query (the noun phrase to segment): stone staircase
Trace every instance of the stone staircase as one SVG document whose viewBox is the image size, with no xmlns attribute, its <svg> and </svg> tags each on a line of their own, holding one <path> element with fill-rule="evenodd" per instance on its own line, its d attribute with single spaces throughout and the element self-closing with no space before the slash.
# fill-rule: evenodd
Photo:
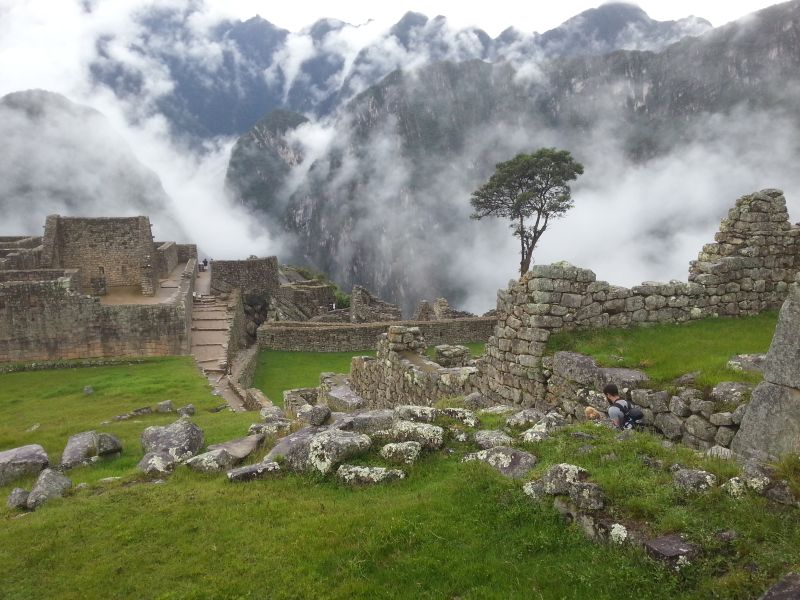
<svg viewBox="0 0 800 600">
<path fill-rule="evenodd" d="M 228 367 L 228 347 L 232 314 L 226 301 L 212 295 L 196 293 L 194 298 L 192 314 L 192 328 L 191 353 L 214 389 L 214 394 L 223 398 L 233 410 L 245 410 L 242 402 L 230 388 L 227 377 Z"/>
</svg>

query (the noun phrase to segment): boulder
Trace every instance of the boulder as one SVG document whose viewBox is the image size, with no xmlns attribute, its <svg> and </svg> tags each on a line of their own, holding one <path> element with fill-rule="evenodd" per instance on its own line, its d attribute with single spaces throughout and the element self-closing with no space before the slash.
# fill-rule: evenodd
<svg viewBox="0 0 800 600">
<path fill-rule="evenodd" d="M 478 412 L 479 415 L 500 415 L 513 413 L 519 411 L 518 407 L 516 407 L 509 405 L 496 405 L 484 409 L 480 409 Z"/>
<path fill-rule="evenodd" d="M 759 494 L 763 494 L 771 483 L 770 474 L 761 464 L 754 460 L 747 460 L 743 466 L 742 471 L 742 479 L 748 488 Z"/>
<path fill-rule="evenodd" d="M 393 410 L 387 409 L 379 409 L 353 413 L 336 417 L 331 426 L 332 428 L 369 434 L 388 429 L 391 427 L 395 420 L 395 414 Z"/>
<path fill-rule="evenodd" d="M 227 477 L 230 482 L 242 482 L 265 478 L 279 474 L 281 470 L 279 464 L 273 461 L 263 461 L 263 462 L 230 470 L 227 474 Z"/>
<path fill-rule="evenodd" d="M 260 416 L 265 423 L 268 423 L 276 421 L 283 420 L 285 417 L 284 413 L 282 409 L 276 406 L 268 406 L 261 409 L 259 413 Z"/>
<path fill-rule="evenodd" d="M 438 415 L 438 410 L 433 407 L 408 405 L 401 405 L 394 409 L 395 415 L 398 419 L 410 421 L 429 423 L 433 422 Z"/>
<path fill-rule="evenodd" d="M 186 466 L 194 470 L 208 473 L 224 471 L 230 469 L 241 460 L 233 456 L 224 448 L 217 448 L 195 456 L 189 459 L 185 462 Z"/>
<path fill-rule="evenodd" d="M 263 445 L 265 436 L 262 434 L 254 434 L 246 437 L 208 446 L 208 451 L 219 450 L 224 450 L 234 459 L 239 462 L 252 454 Z"/>
<path fill-rule="evenodd" d="M 764 496 L 771 501 L 788 506 L 797 506 L 798 502 L 787 481 L 781 480 L 772 483 L 764 492 Z"/>
<path fill-rule="evenodd" d="M 307 404 L 298 408 L 296 412 L 298 420 L 305 422 L 312 426 L 320 426 L 327 422 L 331 414 L 330 408 L 324 405 L 315 405 Z"/>
<path fill-rule="evenodd" d="M 349 465 L 341 465 L 337 470 L 336 475 L 338 479 L 347 484 L 356 485 L 368 485 L 386 482 L 405 478 L 405 474 L 402 470 L 396 469 L 388 469 L 381 467 L 369 467 Z"/>
<path fill-rule="evenodd" d="M 166 450 L 158 450 L 146 453 L 136 466 L 148 476 L 163 476 L 171 474 L 174 470 L 178 462 L 175 456 Z"/>
<path fill-rule="evenodd" d="M 440 409 L 441 414 L 459 421 L 467 427 L 476 427 L 480 424 L 474 413 L 470 410 L 462 408 L 449 407 L 447 408 Z"/>
<path fill-rule="evenodd" d="M 800 450 L 800 390 L 774 384 L 763 380 L 753 392 L 752 397 L 739 429 L 730 445 L 734 453 L 750 458 L 756 458 L 760 460 L 773 460 L 785 454 L 796 453 Z"/>
<path fill-rule="evenodd" d="M 789 573 L 778 582 L 767 590 L 758 600 L 797 600 L 800 596 L 800 574 L 796 573 Z"/>
<path fill-rule="evenodd" d="M 549 438 L 550 437 L 548 433 L 534 430 L 535 429 L 529 429 L 522 433 L 522 441 L 528 443 L 537 443 Z"/>
<path fill-rule="evenodd" d="M 567 423 L 562 416 L 555 412 L 549 412 L 530 429 L 529 431 L 545 433 L 550 433 L 565 425 Z"/>
<path fill-rule="evenodd" d="M 575 505 L 580 510 L 594 511 L 601 510 L 604 506 L 604 497 L 601 489 L 597 484 L 586 482 L 578 482 L 570 486 L 569 493 L 570 498 Z"/>
<path fill-rule="evenodd" d="M 42 446 L 37 444 L 32 444 L 0 452 L 0 485 L 4 485 L 26 475 L 38 473 L 48 466 L 49 462 L 47 454 Z"/>
<path fill-rule="evenodd" d="M 566 463 L 559 463 L 548 468 L 540 479 L 544 493 L 551 495 L 564 495 L 569 494 L 572 487 L 579 483 L 584 482 L 588 477 L 588 472 L 584 469 L 578 466 Z"/>
<path fill-rule="evenodd" d="M 747 383 L 739 382 L 721 382 L 713 387 L 710 396 L 712 401 L 716 403 L 735 404 L 741 404 L 752 392 L 753 386 Z"/>
<path fill-rule="evenodd" d="M 82 464 L 89 463 L 101 456 L 116 455 L 120 454 L 122 450 L 122 445 L 118 438 L 110 434 L 88 431 L 70 436 L 62 456 L 61 463 L 61 469 L 70 469 Z"/>
<path fill-rule="evenodd" d="M 204 446 L 204 435 L 202 429 L 184 417 L 167 426 L 152 426 L 145 429 L 141 436 L 141 442 L 145 453 L 160 452 L 167 452 L 177 461 L 183 461 L 195 455 Z"/>
<path fill-rule="evenodd" d="M 791 286 L 789 294 L 780 311 L 774 335 L 765 361 L 764 376 L 765 381 L 796 390 L 800 390 L 800 370 L 798 366 L 800 362 L 800 283 Z"/>
<path fill-rule="evenodd" d="M 506 426 L 514 428 L 528 428 L 542 420 L 545 416 L 542 412 L 536 409 L 528 408 L 509 416 L 506 420 Z"/>
<path fill-rule="evenodd" d="M 513 442 L 513 438 L 507 434 L 499 430 L 482 430 L 475 432 L 474 436 L 475 442 L 481 449 L 487 449 L 499 446 L 508 446 Z"/>
<path fill-rule="evenodd" d="M 251 424 L 248 430 L 248 435 L 261 435 L 265 437 L 270 436 L 275 436 L 288 433 L 291 428 L 292 422 L 287 419 L 282 419 L 263 423 L 257 423 Z"/>
<path fill-rule="evenodd" d="M 276 461 L 279 457 L 283 457 L 286 462 L 287 468 L 297 471 L 303 471 L 307 469 L 309 444 L 312 438 L 317 434 L 326 430 L 321 427 L 311 427 L 309 426 L 288 435 L 278 440 L 274 447 L 270 451 L 265 458 L 263 462 L 269 462 Z"/>
<path fill-rule="evenodd" d="M 711 424 L 710 422 L 698 415 L 692 415 L 686 419 L 684 425 L 686 432 L 699 439 L 709 442 L 713 441 L 717 431 L 717 427 Z"/>
<path fill-rule="evenodd" d="M 444 431 L 442 427 L 426 423 L 420 423 L 402 420 L 394 423 L 390 429 L 377 434 L 396 442 L 409 441 L 414 441 L 419 442 L 425 449 L 434 450 L 442 447 L 444 443 Z"/>
<path fill-rule="evenodd" d="M 72 485 L 71 480 L 59 472 L 49 468 L 41 471 L 27 499 L 27 509 L 34 510 L 46 502 L 53 498 L 62 497 L 65 493 Z"/>
<path fill-rule="evenodd" d="M 423 447 L 419 442 L 411 441 L 406 442 L 390 443 L 383 446 L 380 451 L 380 456 L 387 460 L 388 462 L 396 464 L 411 464 L 417 461 Z"/>
<path fill-rule="evenodd" d="M 716 476 L 706 471 L 689 469 L 680 469 L 673 474 L 673 482 L 676 487 L 688 493 L 698 493 L 706 491 L 716 485 Z"/>
<path fill-rule="evenodd" d="M 23 510 L 27 508 L 27 501 L 29 496 L 29 492 L 21 488 L 14 488 L 9 495 L 7 499 L 7 507 L 10 509 L 16 509 Z"/>
<path fill-rule="evenodd" d="M 523 478 L 536 465 L 537 458 L 532 454 L 506 446 L 499 446 L 465 455 L 462 462 L 477 461 L 484 462 L 497 470 L 503 475 L 510 478 Z"/>
<path fill-rule="evenodd" d="M 766 354 L 744 354 L 732 357 L 727 363 L 727 368 L 736 371 L 759 372 L 763 372 Z"/>
<path fill-rule="evenodd" d="M 172 400 L 166 400 L 156 404 L 156 412 L 161 413 L 170 413 L 174 411 L 174 406 Z"/>
<path fill-rule="evenodd" d="M 358 433 L 331 429 L 317 434 L 310 440 L 308 452 L 308 468 L 315 470 L 323 474 L 327 474 L 337 465 L 346 460 L 364 452 L 371 446 L 371 440 L 367 435 Z"/>
<path fill-rule="evenodd" d="M 739 477 L 733 477 L 720 486 L 728 495 L 735 499 L 741 499 L 745 495 L 747 487 L 743 479 Z"/>
</svg>

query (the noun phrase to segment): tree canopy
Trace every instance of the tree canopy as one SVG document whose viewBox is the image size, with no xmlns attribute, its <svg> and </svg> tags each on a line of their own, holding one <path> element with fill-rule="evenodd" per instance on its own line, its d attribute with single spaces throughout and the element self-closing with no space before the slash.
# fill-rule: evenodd
<svg viewBox="0 0 800 600">
<path fill-rule="evenodd" d="M 564 215 L 573 205 L 570 188 L 568 182 L 575 180 L 583 171 L 583 165 L 572 158 L 570 152 L 553 148 L 542 148 L 531 154 L 519 154 L 510 160 L 497 164 L 495 172 L 490 179 L 471 195 L 471 204 L 474 210 L 470 218 L 479 219 L 487 216 L 504 217 L 510 219 L 514 235 L 520 238 L 521 247 L 520 274 L 526 273 L 530 266 L 534 248 L 547 228 L 550 220 Z"/>
</svg>

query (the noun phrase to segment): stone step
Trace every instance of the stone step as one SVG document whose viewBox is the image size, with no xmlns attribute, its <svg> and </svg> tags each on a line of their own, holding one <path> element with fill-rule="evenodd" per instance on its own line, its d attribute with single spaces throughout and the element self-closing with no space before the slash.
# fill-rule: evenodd
<svg viewBox="0 0 800 600">
<path fill-rule="evenodd" d="M 206 329 L 197 330 L 193 328 L 192 339 L 192 349 L 196 346 L 204 346 L 213 344 L 222 345 L 227 345 L 227 330 L 204 330 Z"/>
<path fill-rule="evenodd" d="M 221 345 L 212 345 L 210 346 L 200 346 L 192 347 L 191 353 L 195 358 L 198 363 L 209 361 L 227 361 L 227 356 L 226 349 Z"/>
<path fill-rule="evenodd" d="M 195 330 L 219 331 L 220 330 L 225 331 L 229 331 L 229 324 L 227 321 L 217 320 L 201 320 L 193 322 L 192 329 Z"/>
</svg>

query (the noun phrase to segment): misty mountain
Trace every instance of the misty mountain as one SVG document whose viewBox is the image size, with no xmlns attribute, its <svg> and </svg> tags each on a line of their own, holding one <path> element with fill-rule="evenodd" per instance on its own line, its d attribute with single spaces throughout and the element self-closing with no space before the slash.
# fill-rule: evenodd
<svg viewBox="0 0 800 600">
<path fill-rule="evenodd" d="M 228 184 L 242 203 L 261 214 L 263 224 L 289 231 L 295 241 L 292 260 L 307 262 L 328 273 L 345 288 L 356 282 L 402 304 L 407 312 L 418 298 L 446 295 L 457 305 L 468 293 L 463 274 L 448 263 L 465 240 L 475 240 L 486 225 L 469 222 L 469 194 L 490 175 L 494 164 L 519 152 L 552 145 L 565 148 L 591 167 L 618 150 L 620 161 L 634 168 L 694 144 L 727 144 L 745 149 L 770 145 L 769 135 L 758 119 L 793 132 L 793 153 L 799 157 L 800 107 L 800 0 L 770 8 L 695 38 L 686 38 L 659 51 L 619 50 L 606 54 L 563 55 L 527 62 L 477 60 L 428 64 L 413 70 L 397 70 L 352 99 L 330 123 L 324 141 L 311 124 L 295 118 L 281 138 L 274 127 L 266 144 L 256 131 L 240 139 L 228 169 Z M 612 10 L 593 13 L 571 27 L 590 22 L 593 41 L 623 30 L 611 19 L 619 5 L 611 5 Z M 402 40 L 423 23 L 425 18 L 414 18 L 403 29 Z M 242 167 L 240 156 L 267 166 L 264 170 Z M 684 224 L 678 219 L 664 228 L 681 228 Z"/>
<path fill-rule="evenodd" d="M 102 114 L 90 108 L 73 103 L 61 95 L 41 90 L 31 90 L 12 93 L 0 98 L 0 136 L 3 148 L 3 159 L 0 163 L 0 209 L 8 227 L 10 219 L 19 234 L 39 231 L 48 214 L 57 213 L 75 215 L 108 216 L 149 214 L 155 218 L 172 219 L 167 213 L 169 200 L 157 175 L 138 161 L 131 150 Z M 173 230 L 181 229 L 172 223 Z"/>
<path fill-rule="evenodd" d="M 709 22 L 693 17 L 676 21 L 657 22 L 633 4 L 612 3 L 584 12 L 545 34 L 523 32 L 510 28 L 494 39 L 478 28 L 454 29 L 442 15 L 431 19 L 419 13 L 409 13 L 387 31 L 370 33 L 372 24 L 357 26 L 326 18 L 299 32 L 291 33 L 258 16 L 245 21 L 225 21 L 200 28 L 196 18 L 203 8 L 202 2 L 192 2 L 185 6 L 152 6 L 135 13 L 136 34 L 125 36 L 103 35 L 96 42 L 96 57 L 90 65 L 94 83 L 107 87 L 122 100 L 132 100 L 133 121 L 160 113 L 168 118 L 174 134 L 197 142 L 216 135 L 242 135 L 267 113 L 279 108 L 317 117 L 333 114 L 353 97 L 397 69 L 415 68 L 441 61 L 463 62 L 477 59 L 490 62 L 508 61 L 516 65 L 535 59 L 604 53 L 619 49 L 658 50 L 679 39 L 709 30 Z"/>
</svg>

